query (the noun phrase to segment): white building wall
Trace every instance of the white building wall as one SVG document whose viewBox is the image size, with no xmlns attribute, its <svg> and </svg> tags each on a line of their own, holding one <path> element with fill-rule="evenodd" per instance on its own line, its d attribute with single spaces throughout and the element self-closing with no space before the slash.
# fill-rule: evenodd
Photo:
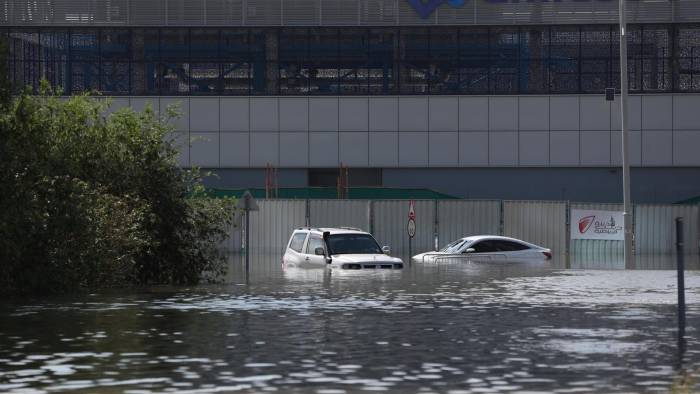
<svg viewBox="0 0 700 394">
<path fill-rule="evenodd" d="M 187 166 L 234 168 L 261 168 L 269 164 L 284 168 L 335 167 L 342 163 L 354 167 L 411 168 L 442 167 L 607 167 L 620 165 L 619 101 L 607 102 L 603 96 L 406 96 L 366 97 L 148 97 L 114 98 L 112 109 L 129 106 L 139 111 L 149 105 L 156 111 L 164 111 L 168 105 L 179 104 L 182 116 L 173 122 L 175 138 L 181 143 L 180 165 Z M 640 167 L 700 167 L 700 95 L 632 95 L 629 106 L 631 164 Z"/>
</svg>

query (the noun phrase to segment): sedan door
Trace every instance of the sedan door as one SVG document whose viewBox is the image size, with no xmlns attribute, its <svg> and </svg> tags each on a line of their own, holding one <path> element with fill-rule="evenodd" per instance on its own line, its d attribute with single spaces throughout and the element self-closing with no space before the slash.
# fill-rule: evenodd
<svg viewBox="0 0 700 394">
<path fill-rule="evenodd" d="M 518 262 L 531 261 L 539 253 L 534 253 L 533 249 L 526 245 L 517 242 L 505 240 L 499 240 L 495 241 L 497 248 L 505 254 L 508 261 Z"/>
<path fill-rule="evenodd" d="M 468 246 L 467 250 L 470 249 L 474 249 L 474 251 L 466 254 L 469 261 L 482 262 L 501 261 L 505 261 L 507 257 L 497 246 L 496 241 L 487 239 L 485 240 L 478 241 Z"/>
</svg>

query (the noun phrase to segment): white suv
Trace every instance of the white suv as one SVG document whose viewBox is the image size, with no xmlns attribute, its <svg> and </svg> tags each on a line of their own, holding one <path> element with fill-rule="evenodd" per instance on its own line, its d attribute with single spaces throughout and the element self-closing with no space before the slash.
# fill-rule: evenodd
<svg viewBox="0 0 700 394">
<path fill-rule="evenodd" d="M 389 256 L 390 251 L 388 246 L 381 248 L 372 235 L 359 229 L 349 228 L 298 228 L 292 233 L 282 260 L 285 265 L 291 267 L 328 267 L 334 269 L 352 270 L 363 269 L 403 269 L 403 263 L 401 259 Z"/>
</svg>

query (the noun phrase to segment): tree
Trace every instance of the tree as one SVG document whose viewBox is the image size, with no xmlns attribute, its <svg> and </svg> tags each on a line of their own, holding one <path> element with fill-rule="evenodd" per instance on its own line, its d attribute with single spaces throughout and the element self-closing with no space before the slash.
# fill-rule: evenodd
<svg viewBox="0 0 700 394">
<path fill-rule="evenodd" d="M 0 207 L 0 291 L 21 292 L 59 292 L 108 286 L 197 283 L 205 272 L 221 273 L 224 261 L 218 254 L 218 247 L 233 219 L 234 201 L 227 199 L 211 199 L 205 196 L 198 171 L 180 169 L 175 162 L 177 153 L 168 124 L 174 113 L 159 118 L 148 108 L 141 114 L 125 108 L 108 115 L 109 100 L 83 95 L 60 99 L 44 81 L 37 96 L 26 91 L 12 99 L 0 112 Z"/>
</svg>

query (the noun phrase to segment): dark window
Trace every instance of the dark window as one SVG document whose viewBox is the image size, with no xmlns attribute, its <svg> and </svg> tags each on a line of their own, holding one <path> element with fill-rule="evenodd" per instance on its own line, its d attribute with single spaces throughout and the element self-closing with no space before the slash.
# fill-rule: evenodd
<svg viewBox="0 0 700 394">
<path fill-rule="evenodd" d="M 194 62 L 190 64 L 190 94 L 195 95 L 208 95 L 218 94 L 220 90 L 220 78 L 221 74 L 220 65 L 216 63 L 202 63 Z"/>
<path fill-rule="evenodd" d="M 431 94 L 455 94 L 460 92 L 459 88 L 460 82 L 459 49 L 459 30 L 455 28 L 446 28 L 433 31 L 430 35 L 430 55 L 431 59 L 429 67 L 429 90 Z"/>
<path fill-rule="evenodd" d="M 100 91 L 106 94 L 113 95 L 122 95 L 129 94 L 130 88 L 130 72 L 129 68 L 130 66 L 128 62 L 110 61 L 102 61 L 100 69 Z"/>
<path fill-rule="evenodd" d="M 365 94 L 369 93 L 370 83 L 369 35 L 367 31 L 363 29 L 356 30 L 350 29 L 343 29 L 339 31 L 338 40 L 338 89 L 340 94 Z"/>
<path fill-rule="evenodd" d="M 678 26 L 676 34 L 677 38 L 676 50 L 678 61 L 678 71 L 676 85 L 678 91 L 683 92 L 696 92 L 700 91 L 700 25 L 691 25 L 689 26 Z"/>
<path fill-rule="evenodd" d="M 526 250 L 530 248 L 527 246 L 516 242 L 508 241 L 496 240 L 491 242 L 494 248 L 501 252 L 506 252 Z"/>
<path fill-rule="evenodd" d="M 497 94 L 515 94 L 519 93 L 519 37 L 518 28 L 508 27 L 506 28 L 492 28 L 490 35 L 490 93 Z"/>
<path fill-rule="evenodd" d="M 308 30 L 304 29 L 292 29 L 290 30 L 281 30 L 279 37 L 279 92 L 283 95 L 300 95 L 309 93 L 310 67 L 311 67 L 309 55 L 309 37 Z"/>
<path fill-rule="evenodd" d="M 495 247 L 494 242 L 494 241 L 484 240 L 486 241 L 481 241 L 474 244 L 469 247 L 475 249 L 474 253 L 487 253 L 496 252 L 499 250 Z"/>
<path fill-rule="evenodd" d="M 298 252 L 301 252 L 304 244 L 304 242 L 307 236 L 307 233 L 303 232 L 304 233 L 295 233 L 292 237 L 289 247 L 290 248 Z"/>
<path fill-rule="evenodd" d="M 550 39 L 549 52 L 549 92 L 554 93 L 576 93 L 580 91 L 579 80 L 580 42 L 580 29 L 574 26 L 570 27 L 552 27 L 549 35 Z"/>
<path fill-rule="evenodd" d="M 309 76 L 309 93 L 314 95 L 339 94 L 339 89 L 338 85 L 339 81 L 339 32 L 335 29 L 324 28 L 326 29 L 311 29 L 309 33 L 309 58 L 307 64 Z"/>
<path fill-rule="evenodd" d="M 485 94 L 489 92 L 490 74 L 490 53 L 489 32 L 488 28 L 465 28 L 460 31 L 459 47 L 460 65 L 460 91 L 465 93 L 480 94 Z"/>
<path fill-rule="evenodd" d="M 598 93 L 602 94 L 607 87 L 613 87 L 611 78 L 612 68 L 612 61 L 611 57 L 613 44 L 611 40 L 612 34 L 612 27 L 608 26 L 584 26 L 581 31 L 581 93 Z"/>
<path fill-rule="evenodd" d="M 220 57 L 219 49 L 220 37 L 219 38 L 220 31 L 217 29 L 192 29 L 190 32 L 190 51 L 189 56 L 192 61 L 202 62 L 213 61 L 217 61 Z M 247 35 L 247 33 L 244 29 L 241 33 Z"/>
<path fill-rule="evenodd" d="M 252 74 L 251 69 L 251 59 L 253 52 L 251 52 L 250 41 L 251 36 L 248 31 L 237 29 L 225 29 L 221 31 L 221 38 L 219 46 L 220 57 L 222 61 L 220 72 L 222 84 L 219 91 L 226 95 L 245 95 L 250 94 Z M 263 80 L 262 86 L 263 92 L 265 87 Z M 264 64 L 260 67 L 264 70 Z M 264 71 L 260 70 L 263 76 Z"/>
<path fill-rule="evenodd" d="M 381 249 L 374 238 L 372 236 L 365 234 L 338 234 L 328 236 L 327 240 L 328 242 L 329 253 L 334 255 L 343 254 L 380 254 L 382 253 Z"/>
<path fill-rule="evenodd" d="M 369 31 L 369 53 L 368 57 L 369 63 L 369 94 L 391 94 L 396 93 L 396 81 L 398 72 L 395 68 L 395 64 L 394 59 L 396 58 L 398 51 L 397 47 L 398 43 L 398 32 L 393 29 L 374 29 Z"/>
<path fill-rule="evenodd" d="M 381 169 L 360 169 L 354 168 L 347 171 L 348 186 L 353 187 L 375 187 L 382 186 L 382 173 Z M 314 187 L 337 187 L 340 170 L 336 169 L 310 169 L 308 172 L 308 178 L 309 186 Z"/>
<path fill-rule="evenodd" d="M 46 79 L 54 88 L 59 88 L 64 92 L 69 92 L 69 86 L 68 81 L 69 75 L 69 59 L 68 55 L 69 51 L 69 37 L 67 29 L 59 29 L 55 30 L 42 30 L 40 35 L 41 47 L 41 77 Z"/>
<path fill-rule="evenodd" d="M 98 90 L 110 95 L 380 95 L 398 94 L 602 94 L 607 87 L 619 88 L 619 62 L 618 27 L 614 25 L 525 26 L 459 27 L 431 26 L 368 28 L 187 28 L 181 27 L 159 28 L 8 28 L 8 73 L 15 90 L 27 86 L 36 89 L 42 77 L 68 92 Z M 629 25 L 628 44 L 629 89 L 636 93 L 681 92 L 700 92 L 700 25 L 691 24 Z"/>
<path fill-rule="evenodd" d="M 549 27 L 532 26 L 532 27 L 523 28 L 520 33 L 520 55 L 520 91 L 532 93 L 547 93 L 549 90 L 548 71 L 549 45 Z"/>
<path fill-rule="evenodd" d="M 670 28 L 666 26 L 643 25 L 642 38 L 642 90 L 645 92 L 664 92 L 671 91 L 672 87 L 672 32 Z"/>
<path fill-rule="evenodd" d="M 429 29 L 425 28 L 407 28 L 401 30 L 400 43 L 401 50 L 400 55 L 400 93 L 405 94 L 424 94 L 429 92 L 429 87 L 431 67 L 430 48 L 430 40 Z"/>
</svg>

